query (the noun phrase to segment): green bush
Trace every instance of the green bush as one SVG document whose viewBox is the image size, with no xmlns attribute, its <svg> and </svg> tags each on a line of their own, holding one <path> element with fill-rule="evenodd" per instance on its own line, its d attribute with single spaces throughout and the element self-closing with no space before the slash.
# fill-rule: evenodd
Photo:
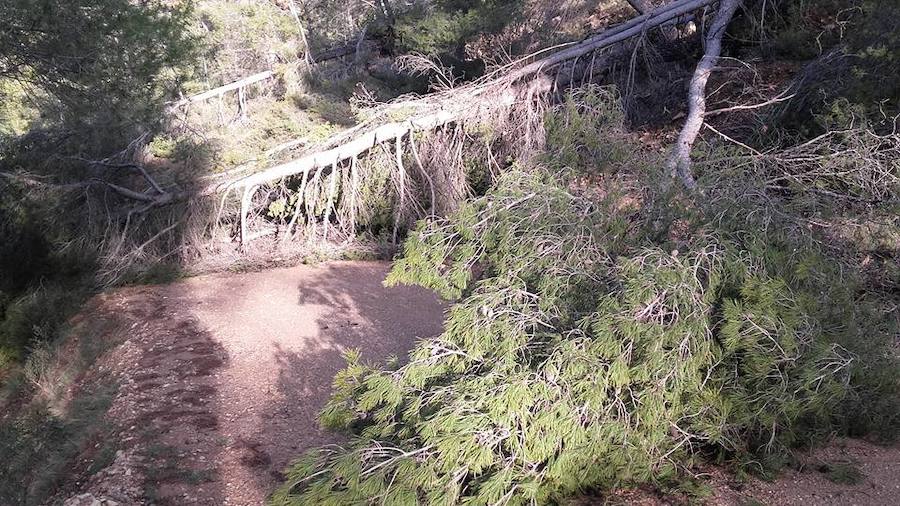
<svg viewBox="0 0 900 506">
<path fill-rule="evenodd" d="M 846 463 L 842 462 L 825 466 L 824 472 L 827 479 L 834 483 L 842 485 L 858 485 L 864 481 L 865 476 L 860 469 L 851 463 Z"/>
<path fill-rule="evenodd" d="M 4 455 L 4 466 L 0 467 L 0 495 L 4 500 L 4 504 L 23 506 L 43 504 L 67 478 L 77 458 L 94 445 L 98 436 L 109 429 L 103 418 L 115 394 L 115 389 L 109 385 L 97 387 L 77 397 L 71 407 L 71 413 L 64 418 L 51 413 L 45 405 L 39 402 L 31 404 L 15 416 L 0 420 L 0 455 Z"/>
<path fill-rule="evenodd" d="M 195 35 L 202 39 L 206 54 L 202 55 L 203 69 L 198 72 L 200 79 L 188 84 L 194 93 L 208 88 L 223 85 L 251 74 L 272 68 L 275 63 L 296 62 L 304 49 L 300 44 L 301 39 L 298 25 L 287 10 L 268 2 L 232 3 L 234 2 L 205 2 L 198 7 L 194 16 L 196 23 Z"/>
<path fill-rule="evenodd" d="M 175 4 L 158 0 L 150 0 L 138 3 L 121 0 L 76 1 L 64 9 L 57 0 L 11 0 L 0 3 L 0 75 L 41 91 L 31 95 L 41 97 L 40 108 L 65 131 L 66 147 L 83 156 L 107 156 L 110 148 L 119 149 L 148 127 L 159 122 L 162 108 L 183 77 L 182 64 L 193 55 L 194 43 L 186 28 L 190 18 L 190 2 Z M 59 155 L 62 147 L 56 143 L 50 151 Z"/>
<path fill-rule="evenodd" d="M 0 142 L 17 137 L 27 131 L 30 127 L 38 122 L 39 114 L 34 102 L 29 96 L 29 90 L 25 86 L 18 82 L 10 80 L 0 79 Z"/>
<path fill-rule="evenodd" d="M 55 340 L 58 331 L 68 318 L 79 306 L 85 296 L 85 290 L 57 284 L 53 284 L 29 290 L 9 303 L 0 320 L 0 353 L 10 359 L 21 360 L 27 354 L 27 350 L 48 340 Z"/>
<path fill-rule="evenodd" d="M 784 109 L 783 126 L 806 136 L 815 136 L 830 130 L 866 126 L 882 132 L 894 131 L 895 118 L 900 111 L 900 86 L 896 78 L 900 70 L 900 15 L 894 0 L 865 0 L 850 6 L 845 1 L 829 0 L 821 2 L 786 2 L 782 4 L 783 16 L 775 25 L 774 40 L 787 39 L 782 46 L 798 53 L 800 58 L 813 60 L 800 74 L 794 89 L 795 97 Z M 796 37 L 805 37 L 805 42 L 796 41 Z"/>
<path fill-rule="evenodd" d="M 92 270 L 91 256 L 74 245 L 53 208 L 54 194 L 32 194 L 17 184 L 0 182 L 0 234 L 6 238 L 0 245 L 0 363 L 21 360 L 26 356 L 29 348 L 40 343 L 45 338 L 53 338 L 61 324 L 69 317 L 88 293 L 83 282 L 77 278 Z"/>
<path fill-rule="evenodd" d="M 524 2 L 520 0 L 511 1 L 489 0 L 440 0 L 430 5 L 422 5 L 403 13 L 399 16 L 394 28 L 398 42 L 398 48 L 403 52 L 416 52 L 431 56 L 455 56 L 462 64 L 463 56 L 462 51 L 465 43 L 476 37 L 498 32 L 511 23 L 520 18 Z"/>
<path fill-rule="evenodd" d="M 51 245 L 41 228 L 43 219 L 40 212 L 30 205 L 22 190 L 11 184 L 4 184 L 0 181 L 0 232 L 0 236 L 5 238 L 0 244 L 0 312 L 5 307 L 4 298 L 16 295 L 37 277 L 45 272 L 49 258 Z"/>
</svg>

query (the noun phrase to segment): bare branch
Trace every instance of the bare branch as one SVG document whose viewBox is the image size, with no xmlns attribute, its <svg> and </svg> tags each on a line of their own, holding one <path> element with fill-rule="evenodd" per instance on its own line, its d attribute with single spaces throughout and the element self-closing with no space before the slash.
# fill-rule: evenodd
<svg viewBox="0 0 900 506">
<path fill-rule="evenodd" d="M 235 90 L 239 90 L 248 85 L 272 78 L 275 73 L 271 70 L 266 70 L 239 80 L 184 99 L 175 103 L 173 107 L 179 107 L 190 103 L 199 102 L 221 95 L 229 91 Z"/>
<path fill-rule="evenodd" d="M 715 18 L 705 38 L 705 52 L 697 66 L 689 86 L 688 97 L 688 115 L 667 163 L 667 168 L 673 178 L 678 177 L 688 189 L 693 190 L 697 187 L 691 169 L 691 151 L 694 143 L 704 123 L 706 107 L 706 85 L 721 53 L 722 38 L 726 29 L 737 9 L 741 4 L 741 0 L 722 0 Z"/>
<path fill-rule="evenodd" d="M 777 96 L 763 102 L 757 104 L 747 105 L 738 105 L 709 111 L 705 113 L 705 117 L 709 117 L 727 112 L 756 109 L 782 102 L 790 100 L 797 95 L 794 93 L 787 95 L 788 89 L 777 95 Z"/>
</svg>

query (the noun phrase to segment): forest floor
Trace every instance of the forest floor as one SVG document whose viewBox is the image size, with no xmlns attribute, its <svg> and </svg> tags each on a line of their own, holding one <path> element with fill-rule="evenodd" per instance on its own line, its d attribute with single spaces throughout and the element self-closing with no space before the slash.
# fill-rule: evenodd
<svg viewBox="0 0 900 506">
<path fill-rule="evenodd" d="M 84 452 L 65 489 L 52 503 L 79 506 L 148 504 L 259 505 L 280 482 L 286 465 L 306 449 L 342 441 L 341 435 L 321 430 L 315 417 L 329 397 L 333 375 L 343 366 L 342 351 L 359 347 L 365 360 L 375 362 L 394 354 L 402 358 L 417 338 L 438 335 L 445 306 L 432 292 L 412 287 L 383 288 L 382 283 L 390 264 L 379 262 L 336 262 L 250 273 L 224 273 L 192 278 L 165 285 L 127 287 L 95 297 L 72 323 L 76 329 L 95 329 L 93 334 L 75 331 L 72 339 L 103 339 L 111 346 L 81 380 L 72 395 L 87 395 L 101 384 L 114 385 L 116 392 L 107 416 L 111 431 Z M 713 492 L 708 501 L 713 504 L 900 505 L 900 449 L 844 439 L 803 457 L 809 465 L 787 472 L 774 482 L 733 483 L 723 471 L 713 469 L 707 480 Z M 605 501 L 622 504 L 681 504 L 686 499 L 642 490 L 621 491 Z M 834 484 L 835 475 L 853 484 Z"/>
</svg>

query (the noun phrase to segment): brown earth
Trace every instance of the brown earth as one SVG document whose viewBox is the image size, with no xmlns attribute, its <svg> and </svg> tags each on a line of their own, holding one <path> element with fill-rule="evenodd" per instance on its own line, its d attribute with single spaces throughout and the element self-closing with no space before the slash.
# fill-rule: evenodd
<svg viewBox="0 0 900 506">
<path fill-rule="evenodd" d="M 102 359 L 98 369 L 115 371 L 120 389 L 108 416 L 123 430 L 117 437 L 119 452 L 113 464 L 83 485 L 69 504 L 90 504 L 96 497 L 123 503 L 261 505 L 277 484 L 286 465 L 308 448 L 342 441 L 340 435 L 320 430 L 315 416 L 329 398 L 332 376 L 345 365 L 341 353 L 350 348 L 361 348 L 364 361 L 382 361 L 390 355 L 403 356 L 417 338 L 437 335 L 441 330 L 443 305 L 433 293 L 413 287 L 384 288 L 381 283 L 390 267 L 384 262 L 340 262 L 317 266 L 303 266 L 252 273 L 202 276 L 167 285 L 124 288 L 101 297 L 91 318 L 117 318 L 120 329 L 126 329 L 127 340 Z"/>
<path fill-rule="evenodd" d="M 795 465 L 783 470 L 775 480 L 767 481 L 756 478 L 741 481 L 721 468 L 708 466 L 704 469 L 695 470 L 697 477 L 707 489 L 709 495 L 702 500 L 675 492 L 666 493 L 645 488 L 616 491 L 612 496 L 586 502 L 592 504 L 640 506 L 683 506 L 700 504 L 714 506 L 900 506 L 900 446 L 884 446 L 855 439 L 836 439 L 823 447 L 798 455 Z M 849 482 L 839 482 L 850 477 L 847 473 L 836 474 L 842 470 L 856 473 Z"/>
<path fill-rule="evenodd" d="M 417 338 L 439 334 L 444 306 L 430 291 L 410 287 L 384 288 L 381 283 L 390 265 L 376 262 L 337 262 L 252 273 L 207 275 L 167 285 L 124 288 L 95 298 L 77 319 L 116 324 L 99 325 L 107 339 L 119 343 L 99 360 L 91 374 L 114 378 L 120 389 L 107 417 L 120 429 L 87 453 L 72 474 L 86 477 L 67 488 L 65 506 L 154 504 L 169 505 L 260 505 L 279 483 L 286 465 L 308 448 L 341 442 L 343 436 L 320 429 L 315 417 L 328 399 L 333 375 L 343 366 L 342 351 L 359 347 L 366 361 L 380 361 L 393 354 L 402 358 Z M 705 502 L 715 505 L 900 505 L 900 449 L 844 439 L 800 458 L 802 466 L 787 471 L 775 482 L 737 482 L 721 469 L 711 468 L 700 477 L 714 492 Z M 694 504 L 697 500 L 640 489 L 620 491 L 599 501 L 603 504 Z M 846 463 L 861 472 L 858 483 L 839 485 L 828 480 L 827 469 Z M 108 466 L 93 475 L 79 470 L 91 467 L 106 444 L 119 450 Z"/>
</svg>

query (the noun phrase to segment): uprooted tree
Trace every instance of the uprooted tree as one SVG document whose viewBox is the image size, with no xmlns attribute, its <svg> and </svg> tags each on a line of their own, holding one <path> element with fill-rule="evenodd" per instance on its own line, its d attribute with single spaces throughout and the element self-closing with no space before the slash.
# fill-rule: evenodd
<svg viewBox="0 0 900 506">
<path fill-rule="evenodd" d="M 473 83 L 451 88 L 419 98 L 400 100 L 378 108 L 367 121 L 329 140 L 316 151 L 295 160 L 245 176 L 227 178 L 215 177 L 186 188 L 164 188 L 145 171 L 140 171 L 150 191 L 134 190 L 99 177 L 83 185 L 103 185 L 124 198 L 137 203 L 136 209 L 142 212 L 158 207 L 220 195 L 219 219 L 230 195 L 238 195 L 239 208 L 235 230 L 241 244 L 245 246 L 255 237 L 274 234 L 290 238 L 302 220 L 311 232 L 321 228 L 321 236 L 327 236 L 332 220 L 337 219 L 337 227 L 352 231 L 360 203 L 351 201 L 363 190 L 358 186 L 365 178 L 365 158 L 376 158 L 376 163 L 385 163 L 381 146 L 388 145 L 393 165 L 389 175 L 399 208 L 415 203 L 409 184 L 419 184 L 417 195 L 431 195 L 431 202 L 415 209 L 400 209 L 394 219 L 407 221 L 426 215 L 420 211 L 435 209 L 436 194 L 445 190 L 434 187 L 436 179 L 446 179 L 446 174 L 430 174 L 431 168 L 423 164 L 415 145 L 423 133 L 438 132 L 440 137 L 459 140 L 476 124 L 482 124 L 503 136 L 504 122 L 525 124 L 525 146 L 536 147 L 540 142 L 541 119 L 539 110 L 549 94 L 557 90 L 561 81 L 592 78 L 601 73 L 606 62 L 629 51 L 628 42 L 644 36 L 651 30 L 676 26 L 697 10 L 716 4 L 715 0 L 678 0 L 644 13 L 622 24 L 545 56 L 539 54 L 512 62 Z M 702 121 L 703 109 L 692 104 L 702 101 L 705 82 L 718 55 L 717 44 L 739 2 L 725 1 L 706 40 L 707 55 L 702 60 L 690 92 L 691 114 L 672 160 L 684 160 Z M 251 231 L 250 216 L 276 202 L 283 224 L 266 224 L 263 230 Z M 122 157 L 134 156 L 130 149 L 116 159 L 104 159 L 100 164 L 122 165 Z M 418 61 L 413 67 L 441 72 L 440 67 Z M 691 172 L 683 170 L 678 173 L 687 186 L 692 186 Z M 500 154 L 491 152 L 492 142 L 486 142 L 488 163 Z"/>
</svg>

